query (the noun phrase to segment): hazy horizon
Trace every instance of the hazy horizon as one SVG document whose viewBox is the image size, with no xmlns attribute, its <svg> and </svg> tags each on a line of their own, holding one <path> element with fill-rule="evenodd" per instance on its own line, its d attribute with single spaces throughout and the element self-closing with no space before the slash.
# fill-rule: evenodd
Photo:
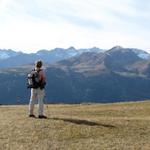
<svg viewBox="0 0 150 150">
<path fill-rule="evenodd" d="M 84 47 L 77 49 L 76 47 L 72 46 L 66 48 L 60 47 L 56 47 L 52 49 L 41 49 L 33 51 L 24 51 L 20 50 L 18 51 L 14 49 L 8 48 L 10 49 L 4 49 L 6 48 L 2 49 L 0 47 L 0 50 L 7 50 L 5 51 L 10 50 L 17 52 L 20 52 L 28 54 L 33 53 L 37 53 L 38 51 L 45 50 L 51 51 L 57 49 L 58 48 L 62 49 L 66 49 L 66 50 L 73 47 L 74 48 L 77 50 L 83 49 L 87 49 L 98 48 L 106 51 L 111 49 L 115 47 L 121 47 L 126 49 L 127 48 L 135 49 L 140 50 L 144 50 L 146 52 L 150 53 L 150 51 L 147 51 L 143 49 L 141 49 L 134 47 L 124 47 L 120 45 L 116 45 L 112 47 L 107 49 L 102 49 L 104 48 L 94 46 L 92 47 L 86 48 L 88 47 L 82 48 Z"/>
</svg>

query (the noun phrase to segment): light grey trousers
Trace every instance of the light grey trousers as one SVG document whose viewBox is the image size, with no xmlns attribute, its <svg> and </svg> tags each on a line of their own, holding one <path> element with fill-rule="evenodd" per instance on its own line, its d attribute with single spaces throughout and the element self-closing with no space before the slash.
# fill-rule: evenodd
<svg viewBox="0 0 150 150">
<path fill-rule="evenodd" d="M 45 91 L 43 88 L 42 90 L 39 88 L 35 89 L 31 88 L 31 93 L 29 107 L 29 113 L 30 115 L 34 114 L 34 105 L 37 99 L 38 101 L 38 111 L 39 115 L 43 115 L 44 108 L 44 104 L 43 100 L 44 102 Z"/>
</svg>

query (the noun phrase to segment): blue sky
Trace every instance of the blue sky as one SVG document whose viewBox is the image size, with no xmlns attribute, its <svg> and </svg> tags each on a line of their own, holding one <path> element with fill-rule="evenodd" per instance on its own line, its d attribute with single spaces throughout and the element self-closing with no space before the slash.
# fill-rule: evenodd
<svg viewBox="0 0 150 150">
<path fill-rule="evenodd" d="M 108 49 L 114 46 L 119 45 L 125 47 L 129 47 L 142 49 L 146 50 L 150 52 L 150 46 L 149 42 L 150 36 L 150 0 L 82 0 L 0 0 L 0 49 L 7 49 L 11 48 L 17 51 L 31 52 L 35 52 L 41 49 L 52 49 L 58 47 L 67 48 L 73 46 L 76 48 L 86 48 L 97 47 L 105 49 Z"/>
</svg>

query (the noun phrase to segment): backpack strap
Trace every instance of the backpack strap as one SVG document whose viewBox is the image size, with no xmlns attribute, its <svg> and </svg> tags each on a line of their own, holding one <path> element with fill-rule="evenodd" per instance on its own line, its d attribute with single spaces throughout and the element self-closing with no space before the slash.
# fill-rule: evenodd
<svg viewBox="0 0 150 150">
<path fill-rule="evenodd" d="M 37 71 L 39 73 L 41 70 L 42 72 L 42 69 L 36 70 L 35 68 L 31 71 Z"/>
</svg>

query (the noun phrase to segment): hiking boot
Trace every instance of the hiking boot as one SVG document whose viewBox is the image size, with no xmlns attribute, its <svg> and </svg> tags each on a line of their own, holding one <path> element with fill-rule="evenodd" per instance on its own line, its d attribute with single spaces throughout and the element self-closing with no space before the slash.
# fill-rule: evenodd
<svg viewBox="0 0 150 150">
<path fill-rule="evenodd" d="M 39 115 L 38 118 L 42 119 L 46 119 L 47 117 L 43 115 Z"/>
<path fill-rule="evenodd" d="M 35 118 L 35 115 L 31 114 L 30 113 L 29 117 Z"/>
</svg>

